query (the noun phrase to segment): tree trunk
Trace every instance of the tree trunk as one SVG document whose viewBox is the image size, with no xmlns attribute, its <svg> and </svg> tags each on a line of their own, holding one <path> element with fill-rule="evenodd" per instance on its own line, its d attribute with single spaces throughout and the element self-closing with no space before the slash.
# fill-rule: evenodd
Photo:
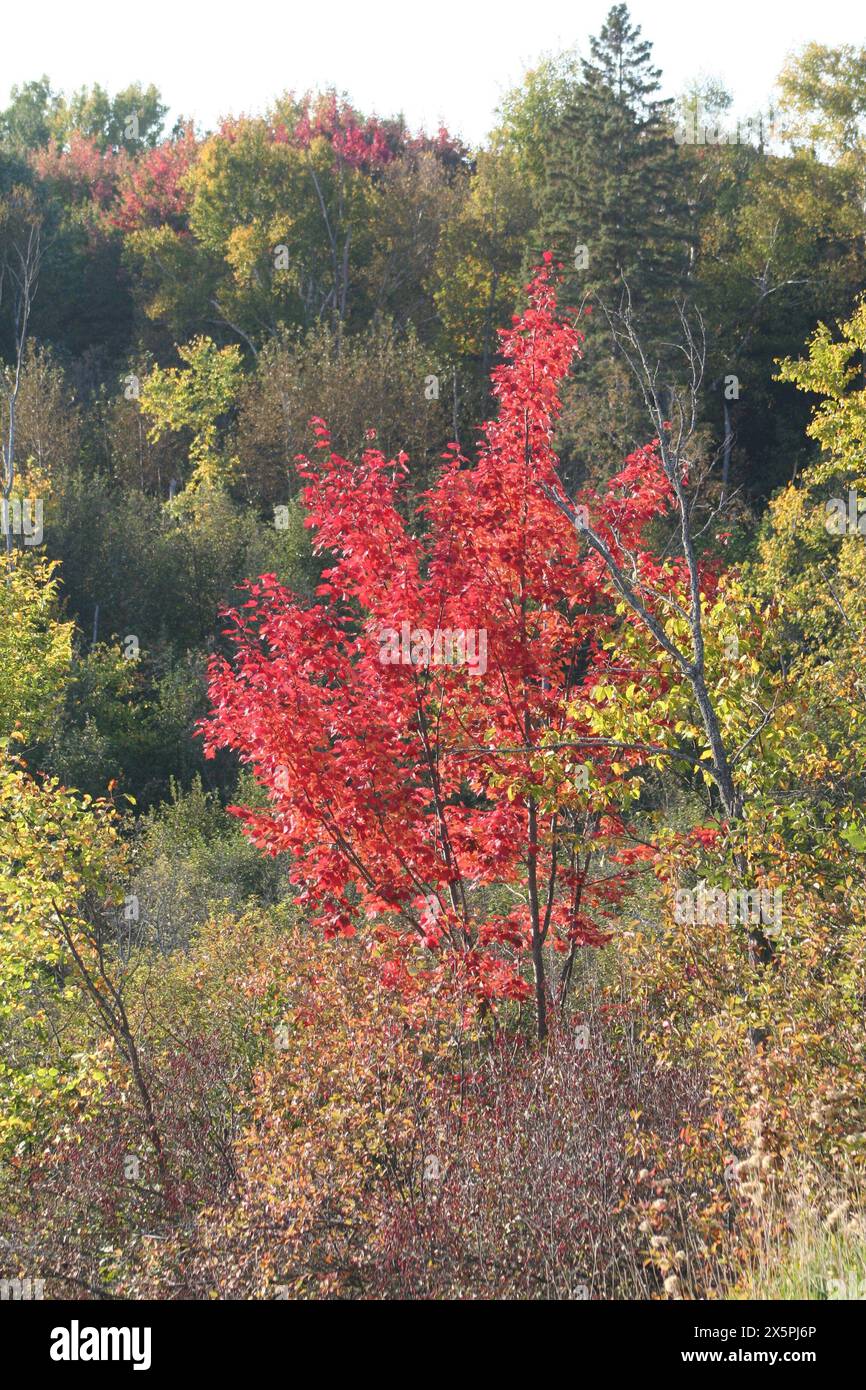
<svg viewBox="0 0 866 1390">
<path fill-rule="evenodd" d="M 537 826 L 537 811 L 534 803 L 530 800 L 528 810 L 529 849 L 528 868 L 528 880 L 529 900 L 532 934 L 532 952 L 535 988 L 537 1031 L 539 1041 L 544 1042 L 548 1033 L 547 1008 L 547 987 L 543 952 L 545 931 L 542 926 L 538 885 L 537 852 L 538 845 Z"/>
<path fill-rule="evenodd" d="M 543 951 L 543 943 L 539 935 L 533 929 L 532 952 L 534 973 L 537 1029 L 538 1040 L 544 1043 L 548 1034 L 547 1009 L 547 991 Z"/>
</svg>

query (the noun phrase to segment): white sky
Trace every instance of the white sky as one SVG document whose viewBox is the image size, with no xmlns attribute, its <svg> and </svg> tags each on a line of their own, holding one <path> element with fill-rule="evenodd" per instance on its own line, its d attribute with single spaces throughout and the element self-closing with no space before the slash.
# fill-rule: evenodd
<svg viewBox="0 0 866 1390">
<path fill-rule="evenodd" d="M 0 97 L 4 105 L 11 85 L 47 73 L 56 88 L 67 90 L 97 81 L 112 92 L 135 80 L 157 83 L 174 116 L 183 114 L 210 128 L 222 114 L 260 111 L 281 91 L 333 86 L 348 92 L 359 108 L 388 116 L 403 111 L 411 127 L 436 128 L 440 120 L 470 143 L 478 143 L 490 128 L 499 98 L 540 54 L 579 44 L 585 52 L 587 36 L 599 30 L 611 0 L 344 0 L 130 0 L 92 0 L 84 5 L 48 0 L 16 1 L 5 8 L 0 56 Z M 765 107 L 786 52 L 808 41 L 866 44 L 866 17 L 859 0 L 631 0 L 631 15 L 653 42 L 656 65 L 663 69 L 667 94 L 673 95 L 698 72 L 720 77 L 733 92 L 738 113 Z"/>
</svg>

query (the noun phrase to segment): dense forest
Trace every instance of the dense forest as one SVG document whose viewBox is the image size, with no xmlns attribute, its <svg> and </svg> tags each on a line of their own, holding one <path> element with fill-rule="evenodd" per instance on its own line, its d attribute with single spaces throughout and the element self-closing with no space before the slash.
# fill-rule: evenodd
<svg viewBox="0 0 866 1390">
<path fill-rule="evenodd" d="M 359 110 L 339 91 L 279 95 L 265 114 L 173 125 L 155 85 L 56 92 L 47 76 L 20 82 L 0 116 L 0 396 L 3 574 L 0 590 L 0 1277 L 4 1297 L 115 1299 L 829 1299 L 866 1297 L 866 1033 L 866 520 L 866 48 L 809 45 L 788 59 L 765 110 L 735 119 L 731 94 L 707 77 L 667 100 L 650 42 L 617 3 L 596 36 L 542 62 L 504 99 L 482 148 Z"/>
</svg>

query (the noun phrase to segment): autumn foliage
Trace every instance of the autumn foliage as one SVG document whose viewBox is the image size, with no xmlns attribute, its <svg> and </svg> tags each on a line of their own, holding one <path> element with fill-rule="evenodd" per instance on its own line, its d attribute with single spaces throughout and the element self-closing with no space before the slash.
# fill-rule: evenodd
<svg viewBox="0 0 866 1390">
<path fill-rule="evenodd" d="M 203 728 L 209 754 L 229 747 L 250 765 L 270 796 L 267 810 L 237 808 L 247 834 L 268 853 L 291 852 L 298 899 L 327 936 L 352 936 L 362 925 L 391 946 L 386 980 L 405 991 L 431 986 L 457 966 L 482 1000 L 524 999 L 530 991 L 523 962 L 532 957 L 539 1028 L 544 1032 L 547 997 L 543 949 L 549 941 L 564 955 L 605 941 L 605 916 L 618 885 L 589 882 L 582 864 L 587 849 L 613 826 L 618 789 L 589 807 L 575 770 L 592 756 L 594 785 L 605 788 L 615 756 L 574 711 L 597 683 L 627 681 L 628 666 L 612 672 L 600 640 L 614 621 L 598 562 L 581 556 L 574 533 L 544 493 L 557 477 L 551 437 L 559 411 L 558 387 L 580 347 L 581 332 L 557 315 L 549 261 L 532 281 L 529 308 L 502 337 L 503 365 L 492 374 L 499 415 L 485 426 L 475 464 L 451 447 L 438 479 L 408 523 L 399 502 L 409 460 L 388 460 L 371 444 L 357 465 L 331 452 L 325 422 L 318 423 L 320 457 L 298 462 L 315 545 L 330 558 L 314 605 L 308 607 L 267 574 L 251 584 L 247 601 L 229 614 L 231 658 L 217 658 L 211 668 L 212 714 Z M 649 450 L 632 460 L 599 511 L 624 547 L 666 503 L 665 484 Z M 426 634 L 445 634 L 441 653 Z"/>
<path fill-rule="evenodd" d="M 210 128 L 168 116 L 156 87 L 54 93 L 48 77 L 13 88 L 0 120 L 0 415 L 4 572 L 0 592 L 0 1300 L 35 1280 L 50 1299 L 719 1299 L 757 1288 L 823 1300 L 866 1279 L 864 1004 L 866 997 L 866 566 L 862 140 L 839 111 L 861 109 L 866 55 L 813 45 L 782 74 L 787 127 L 770 148 L 677 139 L 647 43 L 617 4 L 583 60 L 549 59 L 503 102 L 499 126 L 480 149 L 357 108 L 341 93 L 288 94 Z M 683 113 L 698 134 L 698 88 Z"/>
</svg>

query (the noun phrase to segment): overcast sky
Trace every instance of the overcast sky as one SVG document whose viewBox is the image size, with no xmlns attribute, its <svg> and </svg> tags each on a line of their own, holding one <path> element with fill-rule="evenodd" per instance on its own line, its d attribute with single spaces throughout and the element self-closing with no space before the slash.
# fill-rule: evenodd
<svg viewBox="0 0 866 1390">
<path fill-rule="evenodd" d="M 113 92 L 133 81 L 156 82 L 175 117 L 183 114 L 210 128 L 222 114 L 261 111 L 279 92 L 333 86 L 348 92 L 361 109 L 387 115 L 403 112 L 412 128 L 435 129 L 441 121 L 470 143 L 479 143 L 490 128 L 499 98 L 541 54 L 578 44 L 582 51 L 610 8 L 609 0 L 329 0 L 296 4 L 289 0 L 209 0 L 98 0 L 83 4 L 12 0 L 4 8 L 0 69 L 0 94 L 5 99 L 11 85 L 47 73 L 56 88 L 67 90 L 97 81 Z M 720 77 L 734 94 L 738 113 L 765 107 L 786 52 L 807 42 L 866 44 L 866 11 L 858 0 L 718 0 L 717 4 L 680 0 L 632 0 L 631 14 L 654 44 L 654 57 L 665 76 L 666 94 L 675 95 L 697 73 Z"/>
</svg>

